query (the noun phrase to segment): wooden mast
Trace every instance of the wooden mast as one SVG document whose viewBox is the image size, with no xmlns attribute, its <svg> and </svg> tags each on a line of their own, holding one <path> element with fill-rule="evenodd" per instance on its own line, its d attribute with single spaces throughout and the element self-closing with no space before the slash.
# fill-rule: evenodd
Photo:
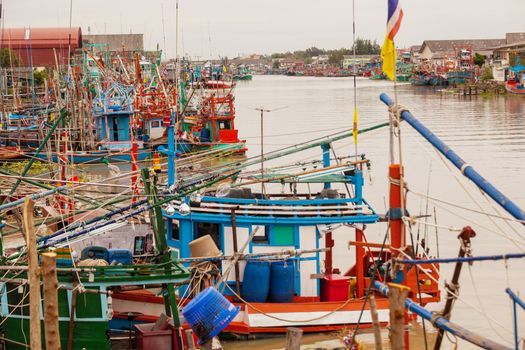
<svg viewBox="0 0 525 350">
<path fill-rule="evenodd" d="M 34 201 L 27 197 L 26 198 L 23 207 L 23 226 L 28 252 L 28 268 L 30 310 L 30 341 L 31 349 L 36 350 L 42 349 L 41 342 L 40 299 L 40 270 L 38 264 L 38 260 L 36 242 L 36 238 L 33 220 Z"/>
</svg>

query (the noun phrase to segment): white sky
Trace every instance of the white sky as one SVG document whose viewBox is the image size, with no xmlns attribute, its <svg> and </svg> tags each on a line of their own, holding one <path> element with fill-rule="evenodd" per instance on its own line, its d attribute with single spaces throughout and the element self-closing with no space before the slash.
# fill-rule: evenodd
<svg viewBox="0 0 525 350">
<path fill-rule="evenodd" d="M 303 49 L 313 46 L 329 49 L 352 46 L 352 0 L 224 0 L 220 1 L 202 0 L 180 0 L 180 41 L 179 52 L 202 58 L 222 56 L 234 57 L 240 54 L 260 53 L 265 54 Z M 400 0 L 405 13 L 404 19 L 396 39 L 397 46 L 402 47 L 419 44 L 426 39 L 448 39 L 503 38 L 506 32 L 525 32 L 525 0 Z M 154 49 L 157 44 L 164 48 L 164 32 L 168 57 L 175 56 L 175 0 L 73 0 L 73 26 L 81 26 L 84 34 L 88 34 L 88 25 L 92 34 L 144 33 L 145 49 Z M 69 26 L 69 0 L 0 0 L 3 2 L 5 27 L 44 27 Z M 357 37 L 376 39 L 380 45 L 385 35 L 387 6 L 387 0 L 355 0 Z"/>
</svg>

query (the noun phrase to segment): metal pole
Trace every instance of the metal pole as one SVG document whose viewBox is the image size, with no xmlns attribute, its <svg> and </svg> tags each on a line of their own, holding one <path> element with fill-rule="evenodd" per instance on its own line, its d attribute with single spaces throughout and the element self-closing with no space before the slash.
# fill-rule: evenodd
<svg viewBox="0 0 525 350">
<path fill-rule="evenodd" d="M 264 179 L 264 110 L 261 106 L 260 113 L 261 113 L 260 118 L 260 133 L 261 137 L 260 142 L 261 152 L 260 150 L 261 156 L 261 179 Z M 261 195 L 263 199 L 264 197 L 264 182 L 261 182 Z"/>
<path fill-rule="evenodd" d="M 457 297 L 458 289 L 458 283 L 463 263 L 460 261 L 458 261 L 455 267 L 451 283 L 446 283 L 447 294 L 447 298 L 445 306 L 443 310 L 442 314 L 445 319 L 450 320 L 452 307 Z M 472 228 L 466 225 L 458 237 L 461 243 L 458 255 L 461 258 L 470 253 L 470 239 L 476 235 Z M 434 350 L 439 350 L 441 346 L 443 338 L 444 333 L 444 329 L 439 329 L 434 346 Z"/>
<path fill-rule="evenodd" d="M 409 299 L 405 299 L 405 306 L 406 308 L 427 320 L 432 322 L 435 327 L 441 328 L 450 333 L 473 344 L 485 349 L 500 350 L 511 350 L 511 348 L 501 344 L 499 344 L 490 339 L 484 337 L 447 320 L 443 317 L 434 315 L 435 314 Z M 378 291 L 385 296 L 389 296 L 389 287 L 386 285 L 378 281 L 374 281 L 373 285 L 374 289 Z"/>
</svg>

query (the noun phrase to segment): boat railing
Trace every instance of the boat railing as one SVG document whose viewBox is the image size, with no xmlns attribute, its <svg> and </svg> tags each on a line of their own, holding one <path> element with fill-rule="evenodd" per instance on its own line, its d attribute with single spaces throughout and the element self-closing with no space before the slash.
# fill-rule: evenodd
<svg viewBox="0 0 525 350">
<path fill-rule="evenodd" d="M 366 216 L 368 220 L 376 221 L 372 217 L 377 217 L 376 213 L 368 203 L 362 199 L 360 202 L 353 198 L 323 199 L 296 199 L 275 200 L 228 198 L 206 197 L 202 197 L 199 203 L 190 202 L 190 208 L 192 213 L 197 214 L 220 215 L 231 215 L 231 210 L 235 209 L 238 216 L 291 217 L 359 217 Z M 177 213 L 182 202 L 175 200 L 172 204 L 175 210 L 175 214 L 166 216 L 172 218 L 176 218 L 182 214 Z"/>
</svg>

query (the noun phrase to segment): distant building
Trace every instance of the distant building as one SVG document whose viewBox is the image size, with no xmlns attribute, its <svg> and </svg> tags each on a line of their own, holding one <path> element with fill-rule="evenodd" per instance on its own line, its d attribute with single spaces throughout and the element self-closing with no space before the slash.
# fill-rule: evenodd
<svg viewBox="0 0 525 350">
<path fill-rule="evenodd" d="M 106 50 L 112 52 L 130 52 L 143 51 L 144 49 L 143 34 L 97 34 L 93 35 L 85 35 L 83 39 L 85 44 L 95 44 L 95 51 L 97 51 L 96 46 L 101 45 L 99 50 Z"/>
<path fill-rule="evenodd" d="M 317 56 L 313 56 L 312 59 L 312 65 L 324 65 L 328 64 L 329 59 L 329 55 L 321 55 Z"/>
<path fill-rule="evenodd" d="M 353 55 L 344 55 L 343 58 L 342 66 L 347 69 L 353 67 L 355 62 L 357 66 L 366 66 L 366 64 L 372 61 L 378 55 L 356 55 L 355 59 Z"/>
<path fill-rule="evenodd" d="M 285 58 L 281 59 L 278 59 L 279 63 L 279 67 L 282 69 L 300 68 L 301 67 L 305 64 L 304 63 L 302 60 L 294 59 L 290 59 Z"/>
<path fill-rule="evenodd" d="M 446 58 L 454 58 L 456 52 L 462 49 L 472 49 L 474 54 L 476 53 L 487 56 L 492 56 L 493 52 L 492 48 L 506 43 L 506 39 L 471 39 L 466 40 L 425 40 L 421 46 L 419 53 L 419 59 L 434 60 L 442 60 Z"/>
<path fill-rule="evenodd" d="M 69 54 L 73 55 L 76 49 L 82 48 L 82 34 L 80 26 L 71 28 L 6 28 L 1 32 L 0 39 L 0 48 L 9 48 L 15 53 L 23 65 L 31 65 L 34 67 L 51 67 L 57 64 L 63 64 L 68 62 Z"/>
<path fill-rule="evenodd" d="M 506 43 L 492 48 L 494 53 L 494 61 L 502 66 L 515 65 L 518 56 L 521 65 L 525 65 L 525 33 L 506 33 Z"/>
</svg>

